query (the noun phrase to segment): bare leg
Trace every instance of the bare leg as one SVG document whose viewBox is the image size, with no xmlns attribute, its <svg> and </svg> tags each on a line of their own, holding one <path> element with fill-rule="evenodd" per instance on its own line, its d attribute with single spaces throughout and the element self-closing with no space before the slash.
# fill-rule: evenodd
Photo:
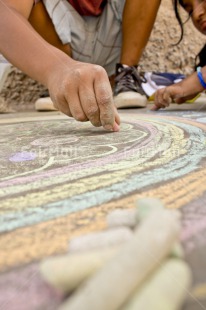
<svg viewBox="0 0 206 310">
<path fill-rule="evenodd" d="M 29 20 L 29 21 L 35 30 L 48 42 L 52 45 L 58 48 L 64 52 L 69 56 L 71 57 L 72 53 L 71 48 L 69 44 L 63 45 L 56 32 L 53 24 L 42 2 L 38 2 L 33 8 L 30 15 Z"/>
<path fill-rule="evenodd" d="M 151 33 L 155 20 L 161 0 L 126 0 L 123 16 L 123 37 L 122 50 L 120 62 L 127 65 L 132 66 L 138 64 L 143 51 L 147 43 Z"/>
</svg>

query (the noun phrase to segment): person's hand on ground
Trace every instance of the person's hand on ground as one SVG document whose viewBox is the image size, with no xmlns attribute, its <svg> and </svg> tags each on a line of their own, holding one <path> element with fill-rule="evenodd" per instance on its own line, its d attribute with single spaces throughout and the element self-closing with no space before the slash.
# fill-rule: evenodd
<svg viewBox="0 0 206 310">
<path fill-rule="evenodd" d="M 106 71 L 101 66 L 77 62 L 78 61 L 70 61 L 68 65 L 61 66 L 56 69 L 50 77 L 48 82 L 48 86 L 51 98 L 56 108 L 65 114 L 76 119 L 76 120 L 81 122 L 90 121 L 95 127 L 103 126 L 106 130 L 117 131 L 119 130 L 120 119 L 113 102 L 112 90 L 110 84 Z"/>
<path fill-rule="evenodd" d="M 181 104 L 188 100 L 192 99 L 193 98 L 198 94 L 204 90 L 204 89 L 200 83 L 196 73 L 193 73 L 192 75 L 180 82 L 164 88 L 157 90 L 154 96 L 154 104 L 151 110 L 156 111 L 154 110 L 158 110 L 161 108 L 165 108 L 169 106 L 172 102 L 179 104 Z"/>
</svg>

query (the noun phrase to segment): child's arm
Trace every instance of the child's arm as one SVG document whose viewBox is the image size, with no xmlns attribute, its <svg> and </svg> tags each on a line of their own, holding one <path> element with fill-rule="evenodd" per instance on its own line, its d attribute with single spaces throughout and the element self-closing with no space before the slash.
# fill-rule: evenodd
<svg viewBox="0 0 206 310">
<path fill-rule="evenodd" d="M 180 104 L 184 103 L 187 100 L 194 98 L 196 95 L 204 90 L 204 88 L 201 84 L 197 76 L 197 73 L 195 72 L 188 77 L 182 81 L 178 83 L 158 90 L 155 94 L 154 105 L 151 110 L 159 110 L 157 109 L 168 107 L 170 103 L 174 102 Z M 204 80 L 206 80 L 206 67 L 204 67 L 203 69 L 202 67 L 202 72 Z"/>
<path fill-rule="evenodd" d="M 119 129 L 115 122 L 119 123 L 119 118 L 113 104 L 111 87 L 106 72 L 102 67 L 75 61 L 59 50 L 47 43 L 32 27 L 27 20 L 30 14 L 33 4 L 33 0 L 0 0 L 0 51 L 11 63 L 36 80 L 48 87 L 51 96 L 57 108 L 69 116 L 73 116 L 76 119 L 81 121 L 90 120 L 93 125 L 98 126 L 103 126 L 107 129 Z"/>
</svg>

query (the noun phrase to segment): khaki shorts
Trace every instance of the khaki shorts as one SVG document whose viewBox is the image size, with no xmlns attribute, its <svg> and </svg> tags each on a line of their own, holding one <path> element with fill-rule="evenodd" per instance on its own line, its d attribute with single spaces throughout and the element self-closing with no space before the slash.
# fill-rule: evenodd
<svg viewBox="0 0 206 310">
<path fill-rule="evenodd" d="M 91 63 L 100 65 L 104 67 L 108 74 L 110 76 L 115 73 L 115 64 L 119 62 L 122 42 L 122 17 L 125 1 L 126 0 L 109 0 L 100 16 L 96 17 L 80 16 L 76 10 L 69 4 L 68 0 L 43 0 L 45 6 L 52 20 L 58 35 L 63 44 L 70 44 L 72 49 L 72 55 L 73 59 L 83 62 Z"/>
</svg>

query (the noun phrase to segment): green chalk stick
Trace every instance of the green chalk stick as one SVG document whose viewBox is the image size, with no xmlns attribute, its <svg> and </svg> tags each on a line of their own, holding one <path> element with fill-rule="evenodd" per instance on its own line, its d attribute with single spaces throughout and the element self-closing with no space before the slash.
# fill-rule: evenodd
<svg viewBox="0 0 206 310">
<path fill-rule="evenodd" d="M 165 209 L 164 205 L 163 204 L 160 200 L 156 198 L 152 198 L 148 197 L 149 198 L 143 198 L 139 199 L 136 201 L 136 205 L 138 212 L 138 219 L 141 221 L 145 219 L 152 211 Z"/>
<path fill-rule="evenodd" d="M 175 244 L 172 249 L 170 255 L 171 258 L 175 258 L 184 259 L 185 257 L 184 250 L 180 242 L 179 242 L 175 243 Z"/>
</svg>

